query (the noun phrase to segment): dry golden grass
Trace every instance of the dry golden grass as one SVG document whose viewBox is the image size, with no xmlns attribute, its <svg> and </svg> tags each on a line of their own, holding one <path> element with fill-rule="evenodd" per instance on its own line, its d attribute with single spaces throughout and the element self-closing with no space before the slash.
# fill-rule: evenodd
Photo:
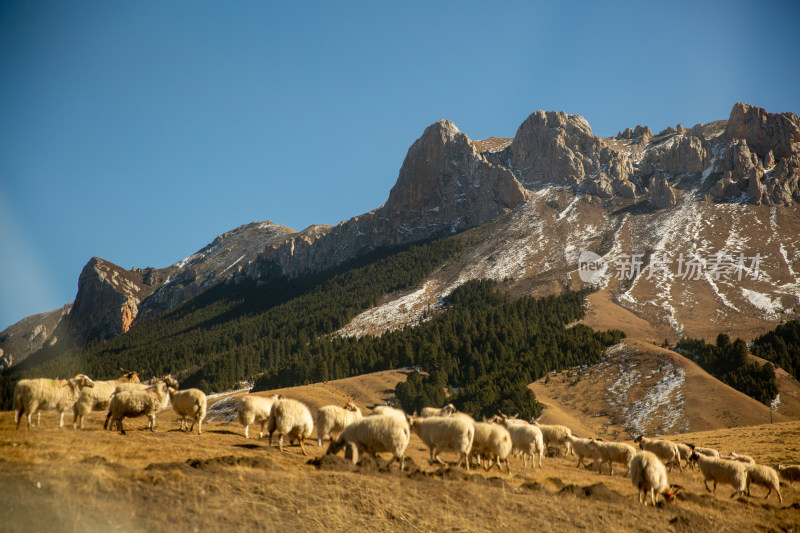
<svg viewBox="0 0 800 533">
<path fill-rule="evenodd" d="M 605 531 L 686 531 L 780 529 L 800 528 L 800 487 L 782 487 L 784 502 L 754 498 L 728 499 L 729 490 L 722 486 L 714 496 L 706 493 L 698 472 L 671 473 L 671 482 L 684 487 L 676 503 L 655 508 L 640 506 L 629 480 L 618 472 L 611 476 L 576 468 L 572 457 L 547 457 L 541 470 L 522 469 L 521 461 L 514 462 L 511 474 L 429 466 L 426 449 L 417 436 L 412 436 L 406 470 L 378 468 L 368 459 L 354 467 L 341 457 L 320 459 L 325 450 L 309 445 L 310 458 L 302 456 L 298 446 L 291 446 L 283 453 L 256 439 L 245 440 L 237 423 L 206 422 L 203 435 L 181 433 L 173 414 L 166 410 L 159 419 L 158 433 L 148 433 L 145 419 L 129 421 L 129 435 L 102 430 L 103 413 L 93 413 L 84 432 L 58 428 L 55 414 L 45 413 L 40 429 L 15 431 L 12 412 L 0 413 L 0 492 L 6 498 L 0 514 L 0 531 L 142 531 L 285 530 L 292 528 L 317 531 L 495 531 L 505 529 L 555 531 L 582 529 Z M 766 463 L 800 461 L 797 438 L 800 433 L 800 422 L 684 434 L 681 440 L 749 454 Z M 402 370 L 286 390 L 286 394 L 315 406 L 340 402 L 345 394 L 355 398 L 363 409 L 384 400 L 392 382 L 403 378 Z M 442 454 L 444 459 L 454 461 L 455 455 Z"/>
</svg>

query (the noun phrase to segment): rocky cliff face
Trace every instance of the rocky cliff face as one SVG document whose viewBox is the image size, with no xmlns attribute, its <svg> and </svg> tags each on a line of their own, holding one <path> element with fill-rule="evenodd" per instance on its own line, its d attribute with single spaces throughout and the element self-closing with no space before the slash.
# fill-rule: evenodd
<svg viewBox="0 0 800 533">
<path fill-rule="evenodd" d="M 78 291 L 75 302 L 66 322 L 70 334 L 78 343 L 97 338 L 109 338 L 127 332 L 138 313 L 138 307 L 142 300 L 152 293 L 153 288 L 145 284 L 143 280 L 142 271 L 128 271 L 100 258 L 94 257 L 85 266 L 79 278 Z"/>
<path fill-rule="evenodd" d="M 525 202 L 530 195 L 509 169 L 491 162 L 479 152 L 474 143 L 451 122 L 442 120 L 428 127 L 420 138 L 411 146 L 401 168 L 398 179 L 385 205 L 375 210 L 341 223 L 337 227 L 294 235 L 282 243 L 269 246 L 260 259 L 245 272 L 246 276 L 261 279 L 275 273 L 276 265 L 281 274 L 292 277 L 308 272 L 325 270 L 373 249 L 413 242 L 436 236 L 442 236 L 480 225 Z"/>
</svg>

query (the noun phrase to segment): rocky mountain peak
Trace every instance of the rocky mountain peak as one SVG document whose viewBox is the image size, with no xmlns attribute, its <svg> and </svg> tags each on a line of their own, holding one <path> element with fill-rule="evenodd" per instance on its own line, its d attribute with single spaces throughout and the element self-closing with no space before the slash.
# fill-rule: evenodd
<svg viewBox="0 0 800 533">
<path fill-rule="evenodd" d="M 732 109 L 725 132 L 731 139 L 745 139 L 749 147 L 763 159 L 769 152 L 774 157 L 780 159 L 790 157 L 796 153 L 794 145 L 800 142 L 800 118 L 795 113 L 787 112 L 778 114 L 770 113 L 763 109 L 739 101 Z"/>
<path fill-rule="evenodd" d="M 511 172 L 488 162 L 466 135 L 461 132 L 451 121 L 441 120 L 427 127 L 423 134 L 409 149 L 399 173 L 398 179 L 391 191 L 383 210 L 390 212 L 413 211 L 419 213 L 435 210 L 462 210 L 465 216 L 473 215 L 468 209 L 451 205 L 465 202 L 476 208 L 487 192 L 491 191 L 491 201 L 506 207 L 516 205 L 525 200 L 527 193 Z"/>
</svg>

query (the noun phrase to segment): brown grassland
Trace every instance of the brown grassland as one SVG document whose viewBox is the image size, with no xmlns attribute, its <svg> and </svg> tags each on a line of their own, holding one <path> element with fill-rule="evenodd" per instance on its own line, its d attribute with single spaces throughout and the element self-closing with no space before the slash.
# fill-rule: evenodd
<svg viewBox="0 0 800 533">
<path fill-rule="evenodd" d="M 624 471 L 601 475 L 589 469 L 575 467 L 575 458 L 561 456 L 545 457 L 543 469 L 523 469 L 520 459 L 513 461 L 511 473 L 428 465 L 426 447 L 412 434 L 405 473 L 393 465 L 387 471 L 385 455 L 377 466 L 368 458 L 355 467 L 340 457 L 323 457 L 324 449 L 308 444 L 309 457 L 302 456 L 298 446 L 289 446 L 284 453 L 257 438 L 259 428 L 251 428 L 251 440 L 245 440 L 238 422 L 206 421 L 202 435 L 181 433 L 171 410 L 160 413 L 157 433 L 147 432 L 145 419 L 128 420 L 128 435 L 102 430 L 103 413 L 92 413 L 85 430 L 57 429 L 57 415 L 44 413 L 41 428 L 15 430 L 12 412 L 0 413 L 0 492 L 5 500 L 0 513 L 0 531 L 228 531 L 232 530 L 379 531 L 563 531 L 567 530 L 626 531 L 791 531 L 800 529 L 800 486 L 782 485 L 783 504 L 773 495 L 764 501 L 765 488 L 753 487 L 753 497 L 729 498 L 731 488 L 721 485 L 715 494 L 707 494 L 698 471 L 671 472 L 670 482 L 682 487 L 674 504 L 642 507 Z M 751 455 L 762 464 L 800 461 L 800 422 L 790 422 L 710 430 L 681 435 L 678 440 Z M 364 412 L 386 399 L 397 382 L 405 378 L 404 371 L 391 371 L 281 391 L 314 407 L 353 398 Z M 568 415 L 554 406 L 547 416 L 582 428 L 591 427 L 590 418 L 578 413 Z M 455 461 L 454 454 L 443 454 L 445 460 Z"/>
</svg>

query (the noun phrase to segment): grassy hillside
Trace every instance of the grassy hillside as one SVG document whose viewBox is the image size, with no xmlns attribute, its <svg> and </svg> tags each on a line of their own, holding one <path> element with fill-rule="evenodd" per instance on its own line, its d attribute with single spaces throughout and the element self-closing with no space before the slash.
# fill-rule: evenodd
<svg viewBox="0 0 800 533">
<path fill-rule="evenodd" d="M 252 530 L 401 531 L 495 531 L 499 529 L 557 531 L 584 529 L 596 531 L 690 531 L 797 530 L 800 526 L 800 486 L 781 486 L 784 501 L 780 505 L 774 495 L 764 501 L 765 489 L 753 487 L 753 497 L 730 499 L 728 486 L 720 486 L 715 494 L 706 493 L 698 471 L 670 472 L 670 482 L 683 487 L 674 504 L 646 508 L 636 503 L 636 492 L 622 470 L 611 475 L 576 467 L 573 457 L 546 457 L 542 469 L 523 469 L 521 461 L 514 460 L 511 473 L 428 465 L 426 448 L 414 434 L 408 449 L 407 471 L 377 467 L 368 459 L 353 467 L 341 457 L 323 458 L 324 450 L 310 444 L 308 458 L 295 445 L 283 453 L 256 439 L 245 440 L 238 423 L 206 422 L 203 435 L 180 433 L 174 413 L 166 410 L 160 417 L 156 434 L 144 430 L 144 419 L 132 420 L 128 436 L 101 430 L 103 413 L 92 413 L 85 431 L 58 430 L 54 414 L 44 414 L 42 429 L 14 431 L 12 413 L 0 413 L 0 491 L 7 497 L 2 515 L 3 531 L 141 531 Z M 800 456 L 791 440 L 800 430 L 798 421 L 777 424 L 718 430 L 682 435 L 681 440 L 751 455 L 760 463 L 799 462 Z M 353 396 L 366 415 L 372 404 L 385 401 L 394 385 L 404 379 L 403 370 L 282 390 L 285 395 L 305 401 L 314 408 Z M 455 461 L 454 454 L 443 453 L 443 460 Z"/>
</svg>

